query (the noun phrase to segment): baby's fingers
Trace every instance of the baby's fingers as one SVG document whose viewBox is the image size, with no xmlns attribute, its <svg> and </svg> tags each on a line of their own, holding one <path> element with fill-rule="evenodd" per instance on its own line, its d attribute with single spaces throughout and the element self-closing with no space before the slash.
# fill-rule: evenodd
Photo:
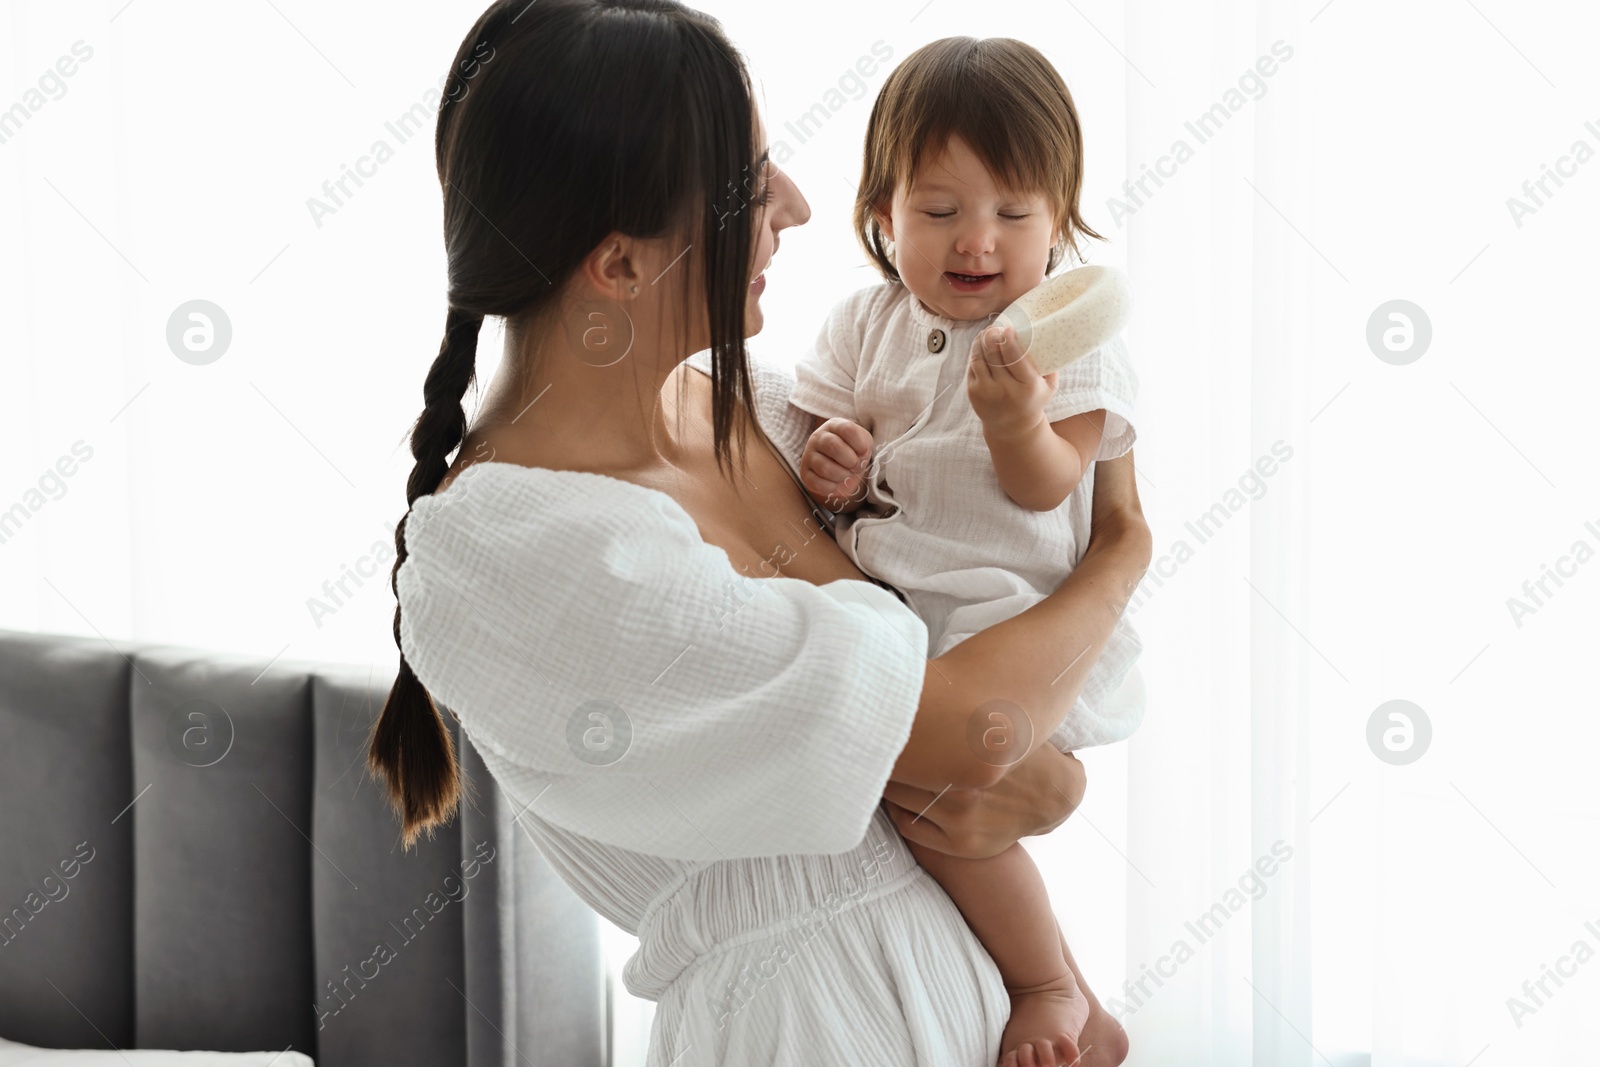
<svg viewBox="0 0 1600 1067">
<path fill-rule="evenodd" d="M 842 486 L 846 481 L 854 476 L 854 472 L 822 453 L 814 452 L 809 465 L 810 471 L 824 488 L 830 489 Z"/>
<path fill-rule="evenodd" d="M 865 457 L 871 454 L 874 442 L 871 434 L 866 428 L 855 422 L 844 418 L 836 418 L 827 421 L 821 428 L 833 433 L 859 457 Z"/>
<path fill-rule="evenodd" d="M 839 467 L 813 452 L 807 455 L 801 469 L 801 482 L 816 501 L 830 507 L 852 499 L 859 490 L 859 479 L 852 475 L 838 476 Z M 834 473 L 828 473 L 826 468 L 831 468 Z"/>
<path fill-rule="evenodd" d="M 984 333 L 989 349 L 988 359 L 998 375 L 1002 370 L 1018 381 L 1029 382 L 1042 376 L 1018 338 L 1013 328 L 1007 325 L 988 328 Z"/>
<path fill-rule="evenodd" d="M 968 381 L 982 383 L 992 381 L 994 369 L 989 362 L 989 357 L 985 344 L 985 332 L 980 332 L 974 340 L 969 353 Z"/>
<path fill-rule="evenodd" d="M 853 468 L 871 455 L 873 442 L 871 436 L 864 428 L 846 419 L 831 419 L 818 428 L 811 441 L 819 454 L 823 455 L 846 468 Z"/>
</svg>

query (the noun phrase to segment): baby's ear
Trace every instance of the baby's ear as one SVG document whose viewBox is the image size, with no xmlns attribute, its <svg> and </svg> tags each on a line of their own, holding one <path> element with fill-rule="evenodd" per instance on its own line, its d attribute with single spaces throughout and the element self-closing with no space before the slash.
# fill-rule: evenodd
<svg viewBox="0 0 1600 1067">
<path fill-rule="evenodd" d="M 872 210 L 875 221 L 886 239 L 890 241 L 894 240 L 892 216 L 888 210 L 875 205 Z"/>
</svg>

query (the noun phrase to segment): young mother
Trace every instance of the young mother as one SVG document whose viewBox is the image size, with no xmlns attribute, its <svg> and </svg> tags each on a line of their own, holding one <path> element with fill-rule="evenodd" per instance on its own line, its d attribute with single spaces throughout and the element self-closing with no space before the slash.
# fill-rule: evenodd
<svg viewBox="0 0 1600 1067">
<path fill-rule="evenodd" d="M 787 405 L 789 376 L 746 355 L 745 338 L 761 330 L 764 272 L 785 230 L 810 216 L 798 188 L 768 159 L 746 69 L 714 20 L 667 0 L 501 0 L 484 13 L 460 47 L 435 134 L 449 272 L 448 326 L 411 439 L 410 512 L 396 531 L 399 674 L 372 738 L 370 760 L 401 814 L 405 843 L 453 814 L 460 794 L 455 757 L 438 706 L 452 710 L 556 871 L 594 909 L 641 941 L 622 976 L 630 993 L 657 1001 L 648 1067 L 993 1066 L 1009 1007 L 999 972 L 938 884 L 915 863 L 902 837 L 960 857 L 985 857 L 1060 825 L 1083 796 L 1082 765 L 1043 743 L 1068 711 L 1151 554 L 1129 458 L 1100 464 L 1095 481 L 1093 538 L 1079 566 L 1049 599 L 929 660 L 926 627 L 889 588 L 864 577 L 843 555 L 795 479 L 810 417 Z M 470 432 L 461 401 L 475 375 L 476 337 L 486 315 L 506 320 L 506 351 Z M 994 700 L 1026 709 L 1032 739 L 1000 762 L 982 744 Z M 1096 1004 L 1083 1038 L 1088 1062 L 1115 1063 L 1126 1053 L 1119 1028 Z"/>
</svg>

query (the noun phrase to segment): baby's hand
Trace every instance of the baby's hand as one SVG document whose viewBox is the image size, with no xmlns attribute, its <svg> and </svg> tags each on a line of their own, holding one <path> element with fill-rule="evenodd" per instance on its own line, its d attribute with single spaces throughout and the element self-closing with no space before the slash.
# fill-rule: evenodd
<svg viewBox="0 0 1600 1067">
<path fill-rule="evenodd" d="M 855 510 L 865 499 L 865 473 L 871 459 L 874 443 L 869 431 L 849 419 L 831 418 L 821 423 L 810 436 L 803 451 L 800 470 L 802 483 L 817 502 L 835 513 Z"/>
<path fill-rule="evenodd" d="M 967 391 L 973 408 L 987 431 L 1007 436 L 1030 430 L 1043 420 L 1045 404 L 1054 393 L 1058 372 L 1040 375 L 1031 358 L 1023 353 L 1012 326 L 1003 325 L 985 329 L 975 338 L 971 349 L 967 377 Z"/>
</svg>

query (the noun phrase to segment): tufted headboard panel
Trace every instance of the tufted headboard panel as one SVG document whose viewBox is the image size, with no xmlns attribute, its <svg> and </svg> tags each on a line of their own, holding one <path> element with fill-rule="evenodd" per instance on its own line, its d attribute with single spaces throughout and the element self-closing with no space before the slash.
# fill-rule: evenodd
<svg viewBox="0 0 1600 1067">
<path fill-rule="evenodd" d="M 398 824 L 363 765 L 367 739 L 393 678 L 335 666 L 262 661 L 162 646 L 112 646 L 104 640 L 0 631 L 0 1038 L 51 1047 L 302 1051 L 323 1067 L 387 1064 L 494 1066 L 607 1063 L 606 984 L 596 916 L 558 878 L 511 820 L 509 806 L 473 750 L 456 735 L 471 799 L 453 822 L 406 854 L 400 849 Z"/>
</svg>

